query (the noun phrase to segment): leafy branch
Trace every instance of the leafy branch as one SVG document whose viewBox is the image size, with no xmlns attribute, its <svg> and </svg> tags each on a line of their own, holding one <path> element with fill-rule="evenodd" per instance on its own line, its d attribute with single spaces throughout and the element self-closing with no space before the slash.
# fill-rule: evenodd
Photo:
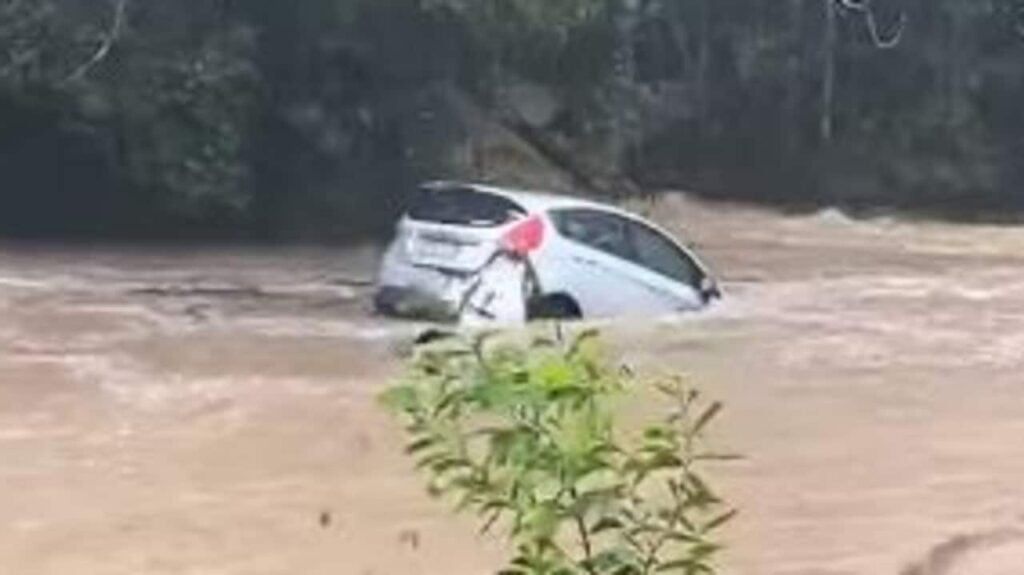
<svg viewBox="0 0 1024 575">
<path fill-rule="evenodd" d="M 502 524 L 517 551 L 503 575 L 647 575 L 657 573 L 713 573 L 713 560 L 721 548 L 713 537 L 735 514 L 701 476 L 703 463 L 731 458 L 704 450 L 706 430 L 722 409 L 721 403 L 708 402 L 678 379 L 655 383 L 656 390 L 671 406 L 660 420 L 632 434 L 626 432 L 615 406 L 637 385 L 630 371 L 605 361 L 597 332 L 586 331 L 567 342 L 559 338 L 536 338 L 523 345 L 490 334 L 420 350 L 408 377 L 385 394 L 384 402 L 404 420 L 410 440 L 406 450 L 428 476 L 430 493 L 455 500 L 458 509 L 472 511 L 482 519 L 485 533 Z"/>
</svg>

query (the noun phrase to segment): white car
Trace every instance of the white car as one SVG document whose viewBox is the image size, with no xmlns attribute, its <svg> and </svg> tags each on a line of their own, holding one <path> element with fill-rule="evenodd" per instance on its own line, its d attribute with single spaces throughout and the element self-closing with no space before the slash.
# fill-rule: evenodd
<svg viewBox="0 0 1024 575">
<path fill-rule="evenodd" d="M 492 291 L 485 297 L 478 297 L 477 311 L 489 315 L 485 308 L 491 301 L 520 302 L 523 319 L 562 319 L 601 318 L 628 315 L 652 315 L 699 310 L 721 296 L 715 281 L 697 256 L 657 226 L 637 216 L 611 206 L 575 198 L 518 191 L 475 184 L 441 182 L 423 185 L 398 225 L 396 236 L 384 255 L 379 274 L 375 305 L 379 312 L 394 315 L 460 318 L 484 282 Z M 518 276 L 502 263 L 523 262 Z"/>
</svg>

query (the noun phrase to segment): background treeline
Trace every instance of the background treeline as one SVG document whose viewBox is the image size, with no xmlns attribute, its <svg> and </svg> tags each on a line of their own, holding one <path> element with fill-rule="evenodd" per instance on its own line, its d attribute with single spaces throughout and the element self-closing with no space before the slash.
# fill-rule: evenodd
<svg viewBox="0 0 1024 575">
<path fill-rule="evenodd" d="M 0 234 L 33 236 L 106 235 L 198 238 L 349 239 L 385 231 L 405 189 L 423 178 L 466 177 L 621 195 L 665 188 L 800 207 L 836 204 L 855 209 L 902 208 L 949 216 L 1013 216 L 1024 207 L 1024 1 L 1003 0 L 0 0 Z"/>
</svg>

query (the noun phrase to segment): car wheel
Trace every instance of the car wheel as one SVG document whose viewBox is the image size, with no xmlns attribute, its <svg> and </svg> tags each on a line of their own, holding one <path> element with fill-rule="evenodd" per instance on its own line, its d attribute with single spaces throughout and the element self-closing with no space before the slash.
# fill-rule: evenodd
<svg viewBox="0 0 1024 575">
<path fill-rule="evenodd" d="M 544 296 L 531 300 L 528 310 L 528 319 L 532 321 L 543 320 L 575 320 L 582 319 L 583 315 L 577 303 L 569 296 L 562 294 Z"/>
<path fill-rule="evenodd" d="M 400 310 L 399 305 L 401 298 L 397 292 L 388 288 L 380 289 L 374 296 L 373 301 L 373 310 L 377 315 L 393 317 L 400 315 Z"/>
</svg>

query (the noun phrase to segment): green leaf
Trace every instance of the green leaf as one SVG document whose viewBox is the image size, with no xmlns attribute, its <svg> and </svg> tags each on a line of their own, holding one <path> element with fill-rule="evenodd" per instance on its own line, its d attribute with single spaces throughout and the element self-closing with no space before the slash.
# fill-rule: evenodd
<svg viewBox="0 0 1024 575">
<path fill-rule="evenodd" d="M 654 534 L 661 534 L 665 529 L 655 525 L 643 523 L 629 529 L 628 534 L 632 537 L 644 536 Z"/>
<path fill-rule="evenodd" d="M 412 423 L 408 424 L 405 428 L 406 433 L 415 436 L 421 435 L 427 431 L 427 426 L 422 422 L 417 420 Z"/>
<path fill-rule="evenodd" d="M 444 395 L 434 408 L 433 415 L 436 418 L 444 414 L 454 405 L 463 398 L 463 393 L 460 391 L 453 391 Z"/>
<path fill-rule="evenodd" d="M 662 440 L 671 440 L 675 439 L 676 435 L 675 431 L 662 426 L 655 427 L 651 427 L 645 430 L 643 434 L 644 439 L 651 441 Z"/>
<path fill-rule="evenodd" d="M 590 532 L 594 534 L 599 534 L 608 531 L 622 529 L 624 525 L 621 520 L 613 516 L 605 516 L 596 521 L 590 528 Z"/>
<path fill-rule="evenodd" d="M 690 519 L 684 514 L 676 516 L 676 521 L 685 529 L 690 533 L 695 533 L 698 531 L 695 526 Z M 677 531 L 677 533 L 682 533 L 680 532 Z"/>
<path fill-rule="evenodd" d="M 665 382 L 661 381 L 654 384 L 655 389 L 664 395 L 674 398 L 679 397 L 681 392 L 679 384 L 672 382 Z"/>
<path fill-rule="evenodd" d="M 683 464 L 683 460 L 672 452 L 662 451 L 654 454 L 652 458 L 645 464 L 647 471 L 657 471 L 667 469 L 675 469 L 680 468 Z"/>
<path fill-rule="evenodd" d="M 702 543 L 704 540 L 698 536 L 689 534 L 681 531 L 674 531 L 666 535 L 669 540 L 677 542 L 692 544 Z"/>
<path fill-rule="evenodd" d="M 655 573 L 679 572 L 686 573 L 691 573 L 697 562 L 692 559 L 687 558 L 685 559 L 678 559 L 659 564 L 655 569 Z"/>
<path fill-rule="evenodd" d="M 543 387 L 555 390 L 561 390 L 573 384 L 575 380 L 575 374 L 571 366 L 558 359 L 549 359 L 537 367 L 534 372 L 535 376 Z"/>
<path fill-rule="evenodd" d="M 612 486 L 604 488 L 595 489 L 582 493 L 578 495 L 575 502 L 569 507 L 569 512 L 578 515 L 584 515 L 595 509 L 602 509 L 606 508 L 622 497 L 620 486 Z"/>
<path fill-rule="evenodd" d="M 579 563 L 581 567 L 591 573 L 605 573 L 627 575 L 637 575 L 642 573 L 642 560 L 636 552 L 624 547 L 619 547 L 602 551 L 594 555 L 591 560 Z"/>
<path fill-rule="evenodd" d="M 566 357 L 572 358 L 578 356 L 585 348 L 588 342 L 596 341 L 600 335 L 600 330 L 593 328 L 583 330 L 579 335 L 574 338 Z"/>
<path fill-rule="evenodd" d="M 703 430 L 723 408 L 723 403 L 715 401 L 711 404 L 701 415 L 696 421 L 693 428 L 693 434 L 695 435 L 700 434 Z"/>
<path fill-rule="evenodd" d="M 745 456 L 734 454 L 725 454 L 703 453 L 694 456 L 693 461 L 703 461 L 726 462 L 741 461 L 745 460 Z"/>
<path fill-rule="evenodd" d="M 690 493 L 696 504 L 701 505 L 707 505 L 717 503 L 720 501 L 704 480 L 698 475 L 691 471 L 686 474 L 686 478 L 692 489 Z"/>
<path fill-rule="evenodd" d="M 690 554 L 695 562 L 699 562 L 711 556 L 722 549 L 721 545 L 707 542 L 703 542 L 694 546 L 690 550 Z"/>
<path fill-rule="evenodd" d="M 709 533 L 729 522 L 738 514 L 738 510 L 734 509 L 722 514 L 708 522 L 703 528 L 703 533 Z"/>
<path fill-rule="evenodd" d="M 405 452 L 408 455 L 415 455 L 438 444 L 438 439 L 435 437 L 424 437 L 411 443 L 406 447 Z"/>
<path fill-rule="evenodd" d="M 450 472 L 454 470 L 463 469 L 471 467 L 470 462 L 464 459 L 455 457 L 449 457 L 440 459 L 428 465 L 435 474 L 440 475 Z"/>
<path fill-rule="evenodd" d="M 512 559 L 511 564 L 517 567 L 529 568 L 532 564 L 531 560 L 524 556 L 520 555 Z"/>
<path fill-rule="evenodd" d="M 436 352 L 438 357 L 443 360 L 450 363 L 454 360 L 460 360 L 472 356 L 472 350 L 461 348 L 454 348 L 452 349 L 441 349 Z"/>
<path fill-rule="evenodd" d="M 531 537 L 537 540 L 548 540 L 554 536 L 558 528 L 560 517 L 557 509 L 552 503 L 546 503 L 538 506 L 528 511 L 524 518 L 524 527 L 531 533 Z"/>
<path fill-rule="evenodd" d="M 489 500 L 479 507 L 479 513 L 484 514 L 491 513 L 480 530 L 483 535 L 488 533 L 493 526 L 501 517 L 505 512 L 513 508 L 507 502 L 503 500 Z"/>
<path fill-rule="evenodd" d="M 434 453 L 426 456 L 418 460 L 416 464 L 416 469 L 418 470 L 427 469 L 445 458 L 445 455 L 440 453 Z"/>
<path fill-rule="evenodd" d="M 554 348 L 558 346 L 558 341 L 552 338 L 544 336 L 536 336 L 531 340 L 530 344 L 532 348 Z"/>
<path fill-rule="evenodd" d="M 406 385 L 402 385 L 391 388 L 380 395 L 380 401 L 388 408 L 396 411 L 405 412 L 413 411 L 419 405 L 419 396 L 417 390 L 412 386 Z"/>
</svg>

